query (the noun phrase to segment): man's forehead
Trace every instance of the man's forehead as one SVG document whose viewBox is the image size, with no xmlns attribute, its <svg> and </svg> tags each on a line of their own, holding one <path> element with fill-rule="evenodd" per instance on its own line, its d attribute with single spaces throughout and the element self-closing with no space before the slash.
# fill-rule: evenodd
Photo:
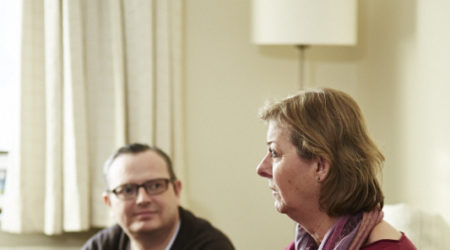
<svg viewBox="0 0 450 250">
<path fill-rule="evenodd" d="M 128 171 L 147 170 L 153 172 L 165 172 L 169 173 L 169 171 L 167 163 L 162 156 L 161 156 L 156 152 L 149 150 L 144 152 L 134 153 L 127 153 L 119 155 L 111 164 L 108 173 L 109 177 L 112 173 L 117 174 L 122 174 Z"/>
</svg>

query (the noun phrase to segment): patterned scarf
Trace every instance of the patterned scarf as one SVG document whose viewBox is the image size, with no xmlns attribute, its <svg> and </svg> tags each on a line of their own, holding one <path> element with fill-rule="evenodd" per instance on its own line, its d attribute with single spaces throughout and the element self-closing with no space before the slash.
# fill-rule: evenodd
<svg viewBox="0 0 450 250">
<path fill-rule="evenodd" d="M 297 225 L 297 229 L 295 241 L 295 250 L 356 250 L 361 248 L 375 225 L 382 221 L 383 215 L 383 211 L 376 209 L 372 211 L 360 213 L 356 215 L 350 216 L 349 215 L 340 217 L 330 230 L 326 234 L 323 240 L 318 247 L 314 240 L 301 226 Z"/>
</svg>

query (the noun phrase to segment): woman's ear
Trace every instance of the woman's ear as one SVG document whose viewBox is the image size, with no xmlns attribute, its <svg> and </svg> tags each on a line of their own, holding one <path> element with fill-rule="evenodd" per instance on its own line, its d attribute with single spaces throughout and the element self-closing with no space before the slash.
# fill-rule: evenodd
<svg viewBox="0 0 450 250">
<path fill-rule="evenodd" d="M 330 169 L 330 165 L 327 159 L 324 158 L 319 156 L 317 159 L 317 167 L 316 169 L 317 181 L 320 182 L 324 181 L 327 177 Z"/>
</svg>

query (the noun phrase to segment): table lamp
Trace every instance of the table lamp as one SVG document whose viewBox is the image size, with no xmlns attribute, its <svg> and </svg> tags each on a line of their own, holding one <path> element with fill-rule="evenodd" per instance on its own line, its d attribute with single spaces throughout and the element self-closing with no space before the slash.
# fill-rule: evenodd
<svg viewBox="0 0 450 250">
<path fill-rule="evenodd" d="M 289 45 L 296 46 L 300 51 L 300 72 L 299 87 L 303 90 L 303 71 L 304 51 L 308 46 L 317 45 L 325 46 L 330 45 L 334 46 L 339 45 L 348 46 L 355 45 L 357 40 L 357 25 L 356 21 L 357 17 L 357 0 L 253 0 L 252 7 L 253 43 L 260 45 Z"/>
</svg>

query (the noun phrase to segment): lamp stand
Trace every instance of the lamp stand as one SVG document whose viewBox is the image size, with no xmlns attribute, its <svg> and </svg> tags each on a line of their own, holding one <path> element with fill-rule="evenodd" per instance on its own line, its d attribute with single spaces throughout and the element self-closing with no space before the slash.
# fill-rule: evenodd
<svg viewBox="0 0 450 250">
<path fill-rule="evenodd" d="M 308 45 L 298 45 L 296 46 L 299 50 L 299 90 L 303 90 L 304 88 L 304 59 L 305 49 L 309 47 Z"/>
</svg>

